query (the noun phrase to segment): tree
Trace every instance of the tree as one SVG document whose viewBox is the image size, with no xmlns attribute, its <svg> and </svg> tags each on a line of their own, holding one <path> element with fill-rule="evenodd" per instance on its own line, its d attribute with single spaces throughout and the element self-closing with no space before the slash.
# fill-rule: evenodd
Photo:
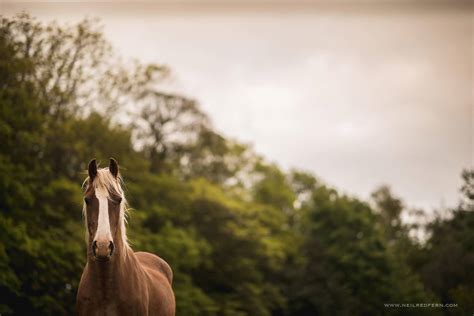
<svg viewBox="0 0 474 316">
<path fill-rule="evenodd" d="M 377 224 L 378 216 L 367 203 L 339 194 L 335 190 L 320 184 L 312 190 L 311 197 L 302 207 L 303 216 L 301 220 L 302 240 L 300 252 L 304 259 L 296 262 L 292 270 L 297 271 L 292 288 L 292 297 L 290 301 L 292 313 L 298 315 L 375 315 L 396 313 L 400 310 L 389 311 L 385 309 L 383 303 L 400 302 L 422 302 L 428 298 L 421 283 L 404 262 L 391 251 L 385 238 L 383 228 Z M 420 314 L 420 311 L 403 310 L 404 313 Z"/>
<path fill-rule="evenodd" d="M 250 187 L 252 180 L 250 177 L 256 165 L 260 159 L 250 146 L 226 138 L 209 127 L 206 127 L 201 129 L 196 140 L 185 147 L 182 153 L 180 161 L 180 169 L 186 179 L 190 179 L 204 177 L 212 182 L 216 184 L 225 186 L 241 193 Z"/>
<path fill-rule="evenodd" d="M 462 199 L 460 206 L 462 208 L 468 210 L 474 210 L 474 169 L 465 169 L 462 173 L 462 178 L 464 182 L 463 186 L 461 187 Z"/>
<path fill-rule="evenodd" d="M 388 186 L 380 186 L 377 190 L 373 192 L 371 196 L 375 203 L 375 208 L 380 218 L 381 224 L 385 232 L 385 236 L 387 240 L 391 245 L 395 243 L 403 236 L 401 235 L 406 233 L 403 231 L 403 227 L 401 215 L 404 207 L 401 200 L 393 196 Z"/>
<path fill-rule="evenodd" d="M 182 97 L 163 93 L 152 90 L 153 91 L 144 91 L 138 98 L 140 105 L 139 119 L 136 123 L 137 135 L 142 144 L 144 153 L 150 161 L 150 171 L 155 173 L 165 171 L 169 169 L 165 164 L 174 161 L 179 163 L 179 157 L 183 150 L 185 145 L 196 140 L 200 133 L 207 123 L 207 118 L 205 114 L 200 111 L 195 101 Z"/>
<path fill-rule="evenodd" d="M 451 216 L 447 218 L 437 218 L 428 225 L 429 238 L 417 259 L 419 272 L 426 286 L 431 290 L 445 303 L 457 303 L 459 307 L 450 311 L 449 314 L 460 315 L 471 312 L 474 307 L 474 302 L 472 294 L 474 290 L 474 234 L 472 230 L 474 223 L 474 214 L 472 206 L 472 184 L 473 174 L 472 170 L 466 170 L 461 174 L 464 181 L 461 191 L 463 195 L 459 206 L 451 211 Z"/>
</svg>

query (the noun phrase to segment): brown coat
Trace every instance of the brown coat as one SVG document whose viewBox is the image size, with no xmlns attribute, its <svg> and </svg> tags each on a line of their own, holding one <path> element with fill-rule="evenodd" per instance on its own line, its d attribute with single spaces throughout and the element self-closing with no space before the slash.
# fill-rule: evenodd
<svg viewBox="0 0 474 316">
<path fill-rule="evenodd" d="M 175 316 L 175 299 L 172 287 L 172 271 L 170 267 L 164 260 L 153 254 L 144 252 L 135 252 L 128 246 L 125 230 L 125 222 L 126 202 L 116 161 L 111 158 L 109 168 L 97 169 L 96 161 L 92 160 L 89 164 L 89 176 L 85 182 L 87 186 L 84 192 L 84 206 L 83 210 L 86 225 L 88 249 L 87 254 L 87 262 L 80 281 L 77 297 L 77 313 L 81 316 L 103 316 L 107 315 L 142 316 Z"/>
</svg>

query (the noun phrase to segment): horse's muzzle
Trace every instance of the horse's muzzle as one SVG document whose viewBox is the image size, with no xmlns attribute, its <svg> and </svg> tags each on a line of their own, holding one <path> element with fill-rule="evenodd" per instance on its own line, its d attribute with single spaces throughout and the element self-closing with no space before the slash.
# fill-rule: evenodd
<svg viewBox="0 0 474 316">
<path fill-rule="evenodd" d="M 114 243 L 111 241 L 98 241 L 94 240 L 92 244 L 92 250 L 94 257 L 97 261 L 108 261 L 113 254 L 114 250 Z"/>
</svg>

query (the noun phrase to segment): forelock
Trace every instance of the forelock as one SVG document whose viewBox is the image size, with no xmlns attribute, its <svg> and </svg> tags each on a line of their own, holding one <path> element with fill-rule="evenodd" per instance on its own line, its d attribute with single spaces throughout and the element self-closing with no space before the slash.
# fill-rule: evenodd
<svg viewBox="0 0 474 316">
<path fill-rule="evenodd" d="M 97 169 L 97 174 L 93 180 L 90 184 L 90 178 L 87 178 L 84 182 L 83 186 L 86 191 L 93 189 L 98 194 L 105 196 L 109 196 L 110 193 L 119 195 L 123 197 L 122 179 L 120 175 L 116 178 L 112 175 L 108 168 Z"/>
</svg>

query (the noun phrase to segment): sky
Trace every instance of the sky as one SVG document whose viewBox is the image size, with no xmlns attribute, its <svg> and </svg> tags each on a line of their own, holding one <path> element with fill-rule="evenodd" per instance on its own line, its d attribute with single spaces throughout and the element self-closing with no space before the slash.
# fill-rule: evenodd
<svg viewBox="0 0 474 316">
<path fill-rule="evenodd" d="M 186 0 L 179 4 L 142 2 L 116 3 L 2 2 L 0 11 L 8 15 L 24 10 L 41 19 L 72 23 L 86 16 L 101 18 L 106 36 L 123 57 L 169 65 L 173 73 L 165 87 L 196 99 L 209 115 L 215 127 L 225 135 L 253 145 L 256 151 L 285 169 L 296 168 L 311 171 L 322 180 L 346 193 L 366 199 L 377 186 L 387 183 L 409 208 L 420 207 L 429 210 L 457 205 L 459 195 L 461 169 L 474 166 L 473 23 L 473 5 L 423 2 L 379 5 L 358 1 L 332 5 L 328 3 L 271 1 L 214 3 Z"/>
</svg>

